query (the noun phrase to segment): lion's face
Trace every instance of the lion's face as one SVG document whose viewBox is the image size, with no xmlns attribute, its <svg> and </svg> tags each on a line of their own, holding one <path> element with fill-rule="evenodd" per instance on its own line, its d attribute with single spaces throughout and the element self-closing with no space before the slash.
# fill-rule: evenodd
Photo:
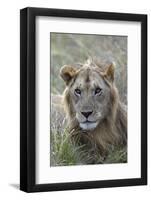
<svg viewBox="0 0 151 200">
<path fill-rule="evenodd" d="M 113 72 L 113 69 L 111 69 L 112 65 L 110 65 L 110 71 L 101 71 L 98 66 L 90 64 L 85 64 L 79 69 L 78 70 L 70 66 L 64 66 L 62 69 L 62 77 L 65 78 L 67 85 L 69 94 L 72 104 L 73 113 L 75 113 L 75 116 L 78 122 L 80 127 L 84 130 L 90 130 L 95 129 L 100 122 L 102 120 L 108 115 L 110 106 L 111 99 L 110 90 L 110 81 L 113 81 L 113 76 L 110 75 L 112 74 L 106 74 Z M 67 67 L 68 69 L 71 73 L 67 73 Z"/>
</svg>

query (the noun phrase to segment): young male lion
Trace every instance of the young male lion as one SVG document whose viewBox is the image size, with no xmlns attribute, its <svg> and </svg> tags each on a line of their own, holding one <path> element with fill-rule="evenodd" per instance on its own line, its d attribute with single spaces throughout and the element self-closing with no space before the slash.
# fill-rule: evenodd
<svg viewBox="0 0 151 200">
<path fill-rule="evenodd" d="M 64 93 L 64 106 L 68 119 L 70 128 L 70 132 L 72 136 L 78 136 L 81 142 L 85 144 L 90 144 L 92 148 L 98 149 L 101 155 L 106 155 L 108 151 L 111 146 L 120 145 L 126 145 L 127 139 L 127 113 L 124 107 L 120 101 L 118 91 L 115 85 L 114 80 L 114 63 L 111 63 L 106 66 L 102 66 L 94 61 L 89 59 L 89 60 L 78 68 L 74 66 L 68 65 L 63 66 L 60 71 L 60 74 L 66 84 L 66 87 Z"/>
</svg>

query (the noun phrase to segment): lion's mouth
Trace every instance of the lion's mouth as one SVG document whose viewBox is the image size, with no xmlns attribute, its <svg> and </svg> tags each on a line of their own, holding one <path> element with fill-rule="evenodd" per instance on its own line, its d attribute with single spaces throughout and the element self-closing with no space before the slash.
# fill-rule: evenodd
<svg viewBox="0 0 151 200">
<path fill-rule="evenodd" d="M 87 120 L 85 121 L 80 123 L 80 127 L 84 130 L 91 130 L 95 129 L 98 123 L 95 121 L 91 121 Z"/>
<path fill-rule="evenodd" d="M 97 121 L 91 121 L 87 120 L 83 122 L 81 123 L 95 123 Z"/>
</svg>

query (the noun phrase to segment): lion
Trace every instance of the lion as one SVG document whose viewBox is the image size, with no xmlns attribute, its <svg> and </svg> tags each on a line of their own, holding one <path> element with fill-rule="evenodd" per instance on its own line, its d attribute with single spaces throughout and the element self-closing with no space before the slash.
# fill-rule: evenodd
<svg viewBox="0 0 151 200">
<path fill-rule="evenodd" d="M 64 65 L 60 71 L 60 75 L 65 82 L 66 83 L 66 87 L 63 94 L 63 104 L 65 112 L 67 116 L 71 136 L 78 137 L 80 142 L 83 144 L 87 144 L 91 146 L 91 148 L 97 149 L 100 153 L 100 155 L 105 156 L 108 154 L 109 149 L 113 146 L 126 145 L 127 141 L 127 112 L 124 105 L 121 102 L 119 96 L 118 91 L 115 85 L 114 77 L 115 67 L 115 63 L 112 62 L 104 66 L 100 64 L 89 58 L 84 64 L 80 64 L 80 67 L 69 65 Z"/>
</svg>

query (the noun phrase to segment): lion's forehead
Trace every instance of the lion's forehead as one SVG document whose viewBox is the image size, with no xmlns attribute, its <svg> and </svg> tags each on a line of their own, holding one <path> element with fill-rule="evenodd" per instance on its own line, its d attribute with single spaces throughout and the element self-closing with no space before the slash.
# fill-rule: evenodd
<svg viewBox="0 0 151 200">
<path fill-rule="evenodd" d="M 104 84 L 104 80 L 102 76 L 96 71 L 89 68 L 84 69 L 80 70 L 74 82 L 74 85 L 78 87 L 82 87 L 91 88 L 99 86 L 101 87 L 102 86 L 103 88 Z"/>
</svg>

